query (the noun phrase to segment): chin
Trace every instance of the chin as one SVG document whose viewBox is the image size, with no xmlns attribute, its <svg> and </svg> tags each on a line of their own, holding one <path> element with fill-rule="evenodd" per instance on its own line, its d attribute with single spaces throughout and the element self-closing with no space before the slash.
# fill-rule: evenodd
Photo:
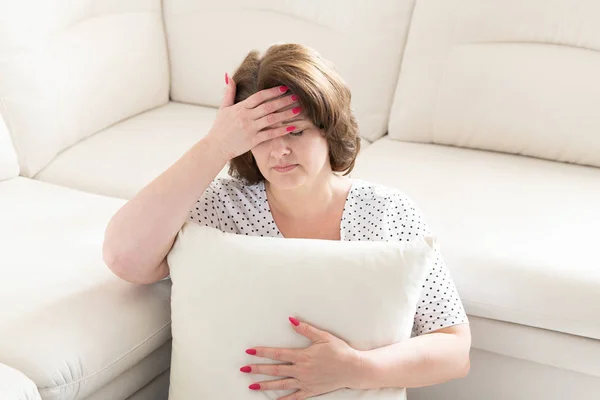
<svg viewBox="0 0 600 400">
<path fill-rule="evenodd" d="M 298 173 L 301 171 L 294 171 L 291 173 L 278 173 L 277 171 L 271 170 L 268 175 L 267 179 L 271 185 L 273 185 L 281 189 L 286 190 L 294 189 L 301 186 L 307 182 L 307 178 L 304 174 Z"/>
<path fill-rule="evenodd" d="M 270 176 L 268 180 L 270 184 L 280 189 L 285 190 L 291 190 L 302 186 L 305 180 L 301 179 L 295 179 L 288 177 L 274 177 Z"/>
</svg>

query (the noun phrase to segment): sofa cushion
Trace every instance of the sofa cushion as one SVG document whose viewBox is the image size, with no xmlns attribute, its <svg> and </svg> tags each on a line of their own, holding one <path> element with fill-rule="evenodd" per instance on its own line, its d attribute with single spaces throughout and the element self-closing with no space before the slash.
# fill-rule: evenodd
<svg viewBox="0 0 600 400">
<path fill-rule="evenodd" d="M 154 351 L 137 364 L 121 374 L 109 383 L 85 399 L 86 400 L 126 399 L 128 400 L 142 390 L 146 393 L 147 399 L 167 400 L 169 385 L 169 381 L 165 382 L 160 378 L 165 372 L 168 373 L 170 364 L 171 354 L 171 341 L 169 341 Z M 157 378 L 159 382 L 153 383 Z"/>
<path fill-rule="evenodd" d="M 19 175 L 19 167 L 16 154 L 6 125 L 2 116 L 2 100 L 0 97 L 0 181 L 15 177 Z"/>
<path fill-rule="evenodd" d="M 182 228 L 168 257 L 172 281 L 173 355 L 171 369 L 170 400 L 191 399 L 254 399 L 256 394 L 247 388 L 251 383 L 275 379 L 267 376 L 241 374 L 239 368 L 248 364 L 282 362 L 247 356 L 244 350 L 258 346 L 301 348 L 311 345 L 311 341 L 292 330 L 288 317 L 294 317 L 333 334 L 359 350 L 369 350 L 409 339 L 413 328 L 414 316 L 426 276 L 433 265 L 435 255 L 433 238 L 423 238 L 408 242 L 335 241 L 306 239 L 287 239 L 240 235 L 188 222 Z M 388 390 L 356 391 L 343 390 L 321 396 L 325 399 L 405 399 L 405 391 L 401 389 Z M 271 391 L 268 398 L 279 398 L 292 391 Z"/>
<path fill-rule="evenodd" d="M 387 122 L 411 15 L 415 1 L 380 1 L 375 8 L 368 2 L 353 2 L 351 6 L 344 0 L 321 2 L 288 2 L 228 0 L 219 3 L 193 0 L 168 0 L 163 3 L 171 70 L 171 98 L 176 101 L 219 107 L 225 85 L 224 76 L 226 72 L 232 73 L 250 50 L 265 51 L 271 44 L 287 42 L 301 43 L 313 48 L 334 63 L 352 90 L 352 104 L 362 136 L 371 141 L 383 136 L 387 129 Z M 217 33 L 219 40 L 198 40 L 195 38 L 214 38 Z"/>
<path fill-rule="evenodd" d="M 126 399 L 128 400 L 164 400 L 168 399 L 169 380 L 170 376 L 170 369 L 161 374 L 148 384 L 135 393 L 131 396 Z M 104 398 L 99 398 L 97 399 L 88 399 L 91 400 L 104 400 Z"/>
<path fill-rule="evenodd" d="M 401 189 L 419 204 L 434 233 L 439 237 L 441 247 L 468 314 L 600 339 L 600 256 L 597 250 L 598 226 L 600 215 L 600 169 L 505 154 L 427 144 L 408 143 L 391 140 L 386 137 L 368 147 L 357 160 L 354 176 Z"/>
<path fill-rule="evenodd" d="M 77 191 L 21 177 L 0 182 L 0 193 L 2 262 L 0 270 L 0 361 L 23 372 L 36 384 L 44 399 L 68 400 L 85 398 L 137 364 L 170 339 L 169 280 L 146 286 L 130 284 L 116 277 L 103 263 L 101 250 L 105 227 L 109 219 L 124 202 L 120 200 Z"/>
<path fill-rule="evenodd" d="M 13 400 L 42 400 L 34 382 L 29 379 L 21 372 L 4 364 L 0 364 L 0 399 Z"/>
<path fill-rule="evenodd" d="M 22 175 L 31 177 L 47 164 L 57 153 L 82 139 L 123 119 L 167 102 L 169 86 L 168 60 L 164 35 L 160 0 L 139 0 L 131 2 L 103 1 L 80 1 L 68 2 L 53 0 L 36 3 L 8 1 L 0 1 L 0 97 L 4 102 L 4 114 L 18 154 Z"/>
<path fill-rule="evenodd" d="M 472 348 L 483 350 L 500 355 L 518 359 L 532 361 L 536 363 L 583 374 L 592 377 L 600 378 L 600 341 L 596 339 L 518 324 L 474 316 L 470 316 L 469 323 L 472 336 Z M 471 370 L 480 369 L 475 366 Z M 600 385 L 600 379 L 596 382 Z"/>
<path fill-rule="evenodd" d="M 600 167 L 600 119 L 597 115 L 597 106 L 600 102 L 600 81 L 597 74 L 600 69 L 600 2 L 593 0 L 578 1 L 566 0 L 545 1 L 537 0 L 482 1 L 478 0 L 433 0 L 419 2 L 415 8 L 389 125 L 390 136 L 396 139 L 444 144 L 506 152 Z"/>
<path fill-rule="evenodd" d="M 144 113 L 117 124 L 90 137 L 61 153 L 42 171 L 35 178 L 41 180 L 90 192 L 122 198 L 131 198 L 147 184 L 170 166 L 209 131 L 217 111 L 216 109 L 171 102 L 166 105 Z M 227 176 L 227 167 L 220 173 Z"/>
</svg>

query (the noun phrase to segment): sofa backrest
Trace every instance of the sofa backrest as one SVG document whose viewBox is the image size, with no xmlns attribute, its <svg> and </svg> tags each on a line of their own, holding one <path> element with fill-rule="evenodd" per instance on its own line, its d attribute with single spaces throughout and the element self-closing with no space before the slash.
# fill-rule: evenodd
<svg viewBox="0 0 600 400">
<path fill-rule="evenodd" d="M 31 177 L 44 167 L 56 154 L 83 139 L 123 119 L 168 102 L 169 79 L 168 64 L 161 9 L 161 0 L 82 0 L 74 1 L 52 0 L 0 1 L 0 98 L 4 102 L 3 113 L 17 151 L 22 175 Z"/>
<path fill-rule="evenodd" d="M 352 104 L 363 138 L 372 141 L 385 134 L 393 95 L 414 0 L 383 0 L 375 2 L 338 0 L 322 1 L 234 0 L 212 1 L 190 0 L 164 0 L 165 24 L 171 65 L 171 99 L 181 102 L 219 107 L 224 89 L 224 73 L 232 73 L 250 50 L 264 51 L 273 43 L 292 42 L 301 43 L 309 46 L 334 63 L 352 91 Z"/>
<path fill-rule="evenodd" d="M 600 2 L 593 0 L 573 1 L 569 0 L 431 0 L 416 2 L 389 124 L 389 134 L 392 139 L 443 144 L 520 154 L 600 167 Z"/>
<path fill-rule="evenodd" d="M 6 180 L 15 177 L 19 175 L 19 168 L 15 151 L 7 128 L 2 116 L 2 102 L 0 98 L 0 181 Z"/>
</svg>

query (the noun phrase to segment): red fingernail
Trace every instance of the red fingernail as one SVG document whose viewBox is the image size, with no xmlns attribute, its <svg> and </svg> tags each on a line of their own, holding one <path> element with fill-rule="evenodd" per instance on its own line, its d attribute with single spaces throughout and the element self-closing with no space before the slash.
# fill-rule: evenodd
<svg viewBox="0 0 600 400">
<path fill-rule="evenodd" d="M 251 384 L 249 387 L 249 389 L 254 390 L 260 390 L 260 384 Z"/>
<path fill-rule="evenodd" d="M 297 107 L 292 109 L 293 114 L 297 114 L 301 112 L 301 107 Z"/>
<path fill-rule="evenodd" d="M 257 353 L 255 349 L 250 349 L 246 350 L 246 353 L 250 355 L 256 355 L 256 353 Z"/>
<path fill-rule="evenodd" d="M 288 92 L 288 87 L 286 86 L 280 86 L 279 88 L 280 92 L 285 93 L 287 90 Z"/>
<path fill-rule="evenodd" d="M 296 319 L 292 317 L 289 317 L 290 322 L 294 325 L 297 326 L 298 326 L 300 322 Z"/>
<path fill-rule="evenodd" d="M 290 132 L 296 129 L 296 127 L 294 126 L 290 126 L 285 129 L 287 130 L 285 131 Z"/>
<path fill-rule="evenodd" d="M 245 366 L 241 368 L 240 367 L 240 371 L 246 373 L 250 373 L 252 370 L 250 366 Z"/>
<path fill-rule="evenodd" d="M 292 101 L 297 101 L 298 97 L 297 95 L 292 95 L 291 98 Z"/>
<path fill-rule="evenodd" d="M 228 84 L 229 78 L 228 79 L 228 75 L 226 72 L 225 76 L 225 80 L 226 84 Z"/>
</svg>

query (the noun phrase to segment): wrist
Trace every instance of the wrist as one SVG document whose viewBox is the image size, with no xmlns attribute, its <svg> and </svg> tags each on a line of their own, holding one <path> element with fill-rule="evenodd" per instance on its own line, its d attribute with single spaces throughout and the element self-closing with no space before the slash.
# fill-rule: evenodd
<svg viewBox="0 0 600 400">
<path fill-rule="evenodd" d="M 372 385 L 370 381 L 371 371 L 370 363 L 369 361 L 367 351 L 352 350 L 348 364 L 349 364 L 349 372 L 345 383 L 345 387 L 355 390 L 363 390 L 371 388 Z"/>
<path fill-rule="evenodd" d="M 197 143 L 197 145 L 204 147 L 206 151 L 210 154 L 211 158 L 218 160 L 220 164 L 225 165 L 233 158 L 218 139 L 213 136 L 211 132 L 208 134 Z"/>
</svg>

